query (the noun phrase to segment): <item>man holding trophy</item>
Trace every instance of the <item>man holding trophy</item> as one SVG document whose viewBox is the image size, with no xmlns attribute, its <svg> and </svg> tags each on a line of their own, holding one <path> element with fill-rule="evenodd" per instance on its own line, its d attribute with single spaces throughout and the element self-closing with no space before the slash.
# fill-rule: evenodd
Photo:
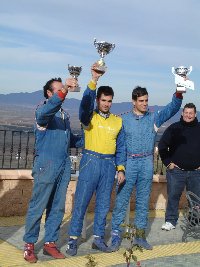
<svg viewBox="0 0 200 267">
<path fill-rule="evenodd" d="M 136 244 L 148 250 L 152 250 L 152 246 L 146 241 L 145 230 L 147 227 L 148 219 L 149 201 L 151 190 L 153 174 L 153 162 L 155 137 L 159 127 L 178 112 L 182 103 L 182 94 L 188 85 L 186 74 L 187 74 L 187 68 L 182 67 L 177 69 L 178 74 L 185 74 L 180 78 L 180 82 L 177 86 L 177 90 L 172 98 L 172 102 L 167 105 L 163 110 L 155 112 L 150 112 L 148 109 L 148 93 L 146 89 L 138 86 L 133 90 L 132 94 L 133 110 L 126 114 L 122 115 L 123 125 L 125 133 L 125 139 L 127 152 L 126 171 L 126 179 L 124 183 L 120 185 L 117 193 L 115 206 L 112 218 L 112 242 L 111 247 L 112 251 L 118 251 L 121 241 L 121 229 L 120 225 L 123 223 L 131 194 L 135 185 L 136 189 L 136 207 L 134 223 L 136 230 L 136 235 L 132 244 Z M 186 72 L 183 73 L 183 68 Z M 178 89 L 182 86 L 181 90 Z"/>
<path fill-rule="evenodd" d="M 61 108 L 68 92 L 69 91 L 74 92 L 78 85 L 76 78 L 68 78 L 63 85 L 61 78 L 55 78 L 48 81 L 43 88 L 44 96 L 46 99 L 43 104 L 38 106 L 35 113 L 36 118 L 35 127 L 35 155 L 32 173 L 34 179 L 34 183 L 32 195 L 29 205 L 26 219 L 25 232 L 23 239 L 25 241 L 24 252 L 24 259 L 31 263 L 37 262 L 37 256 L 35 255 L 34 246 L 38 239 L 40 228 L 40 224 L 43 213 L 46 209 L 45 227 L 45 231 L 43 253 L 57 259 L 62 259 L 66 257 L 60 252 L 55 243 L 58 239 L 60 226 L 65 212 L 65 204 L 67 187 L 71 176 L 71 164 L 69 154 L 69 147 L 78 147 L 82 146 L 82 140 L 80 137 L 76 136 L 71 133 L 69 118 L 68 114 Z"/>
<path fill-rule="evenodd" d="M 84 215 L 94 192 L 96 192 L 96 199 L 94 223 L 94 239 L 92 244 L 92 248 L 105 252 L 111 252 L 110 248 L 105 243 L 104 238 L 106 221 L 106 217 L 110 207 L 110 199 L 116 173 L 116 169 L 118 172 L 118 182 L 119 184 L 123 182 L 125 178 L 124 174 L 125 168 L 125 159 L 126 161 L 125 151 L 124 134 L 122 126 L 122 119 L 114 114 L 110 113 L 114 93 L 112 88 L 108 86 L 100 86 L 96 93 L 96 86 L 99 79 L 105 72 L 105 64 L 101 62 L 92 65 L 91 70 L 92 78 L 85 91 L 80 105 L 79 116 L 84 131 L 85 145 L 82 158 L 80 164 L 80 171 L 76 190 L 74 207 L 69 232 L 69 239 L 66 251 L 69 255 L 73 256 L 77 254 L 77 244 L 78 238 L 81 234 L 82 230 Z M 111 50 L 108 42 L 100 42 L 101 50 L 107 53 Z M 94 110 L 94 104 L 96 98 L 97 107 Z"/>
</svg>

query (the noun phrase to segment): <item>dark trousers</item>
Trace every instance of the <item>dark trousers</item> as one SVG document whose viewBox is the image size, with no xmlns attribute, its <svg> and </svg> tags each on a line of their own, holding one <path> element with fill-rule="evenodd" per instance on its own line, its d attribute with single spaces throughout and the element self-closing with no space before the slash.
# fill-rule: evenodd
<svg viewBox="0 0 200 267">
<path fill-rule="evenodd" d="M 200 170 L 186 171 L 175 167 L 174 169 L 170 170 L 168 169 L 166 174 L 167 180 L 167 188 L 168 200 L 166 212 L 165 217 L 165 222 L 169 222 L 175 226 L 177 222 L 179 216 L 178 211 L 179 203 L 181 195 L 186 185 L 186 190 L 189 191 L 193 192 L 195 194 L 200 197 Z"/>
</svg>

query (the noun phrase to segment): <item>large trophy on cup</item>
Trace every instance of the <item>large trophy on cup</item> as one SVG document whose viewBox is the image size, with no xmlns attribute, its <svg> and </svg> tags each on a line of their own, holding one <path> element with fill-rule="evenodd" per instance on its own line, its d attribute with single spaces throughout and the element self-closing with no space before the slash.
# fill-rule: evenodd
<svg viewBox="0 0 200 267">
<path fill-rule="evenodd" d="M 191 73 L 192 69 L 192 66 L 189 67 L 189 68 L 182 66 L 176 68 L 172 67 L 172 72 L 175 76 L 175 83 L 177 86 L 177 92 L 185 93 L 187 88 L 188 89 L 194 90 L 194 82 L 191 81 L 187 79 L 187 76 Z"/>
<path fill-rule="evenodd" d="M 98 65 L 98 67 L 96 68 L 99 72 L 103 72 L 103 73 L 105 72 L 107 68 L 105 64 L 104 59 L 105 55 L 109 54 L 115 47 L 115 44 L 110 43 L 103 41 L 99 41 L 98 43 L 95 37 L 94 42 L 94 46 L 96 47 L 97 51 L 98 52 L 100 56 L 100 60 L 97 61 Z"/>
<path fill-rule="evenodd" d="M 68 70 L 70 74 L 73 78 L 78 79 L 78 77 L 80 74 L 82 70 L 82 67 L 75 66 L 71 65 L 68 64 Z M 78 87 L 75 87 L 68 91 L 73 92 L 80 92 L 80 88 L 81 90 L 80 86 L 76 86 Z"/>
</svg>

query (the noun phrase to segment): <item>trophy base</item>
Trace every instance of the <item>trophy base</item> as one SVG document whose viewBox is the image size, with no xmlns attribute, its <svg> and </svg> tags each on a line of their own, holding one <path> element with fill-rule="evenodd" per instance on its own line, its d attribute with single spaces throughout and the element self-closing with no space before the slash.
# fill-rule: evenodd
<svg viewBox="0 0 200 267">
<path fill-rule="evenodd" d="M 70 92 L 80 92 L 81 87 L 77 86 L 78 87 L 74 87 L 67 90 Z"/>
<path fill-rule="evenodd" d="M 176 88 L 176 92 L 181 93 L 186 93 L 186 87 L 182 86 L 177 86 Z"/>
</svg>

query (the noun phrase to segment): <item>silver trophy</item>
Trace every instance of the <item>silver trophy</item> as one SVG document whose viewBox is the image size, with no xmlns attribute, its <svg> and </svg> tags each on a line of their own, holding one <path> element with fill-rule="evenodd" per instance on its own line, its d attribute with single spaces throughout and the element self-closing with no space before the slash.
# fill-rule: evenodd
<svg viewBox="0 0 200 267">
<path fill-rule="evenodd" d="M 101 72 L 105 72 L 107 68 L 105 65 L 104 59 L 105 55 L 109 54 L 115 47 L 115 44 L 110 43 L 103 41 L 99 41 L 98 43 L 95 37 L 94 41 L 94 45 L 97 50 L 97 52 L 98 52 L 100 56 L 100 60 L 97 61 L 98 65 L 97 70 Z"/>
<path fill-rule="evenodd" d="M 187 88 L 188 89 L 194 90 L 194 83 L 186 78 L 191 73 L 192 69 L 192 66 L 189 67 L 189 68 L 182 66 L 176 68 L 172 67 L 172 72 L 175 76 L 175 83 L 177 86 L 177 92 L 185 93 Z"/>
<path fill-rule="evenodd" d="M 68 64 L 68 70 L 71 76 L 77 80 L 78 80 L 78 76 L 79 76 L 82 70 L 82 67 L 75 66 L 71 65 Z M 80 88 L 81 90 L 80 86 L 78 86 L 73 88 L 71 88 L 73 89 L 69 91 L 71 92 L 80 92 Z"/>
</svg>

